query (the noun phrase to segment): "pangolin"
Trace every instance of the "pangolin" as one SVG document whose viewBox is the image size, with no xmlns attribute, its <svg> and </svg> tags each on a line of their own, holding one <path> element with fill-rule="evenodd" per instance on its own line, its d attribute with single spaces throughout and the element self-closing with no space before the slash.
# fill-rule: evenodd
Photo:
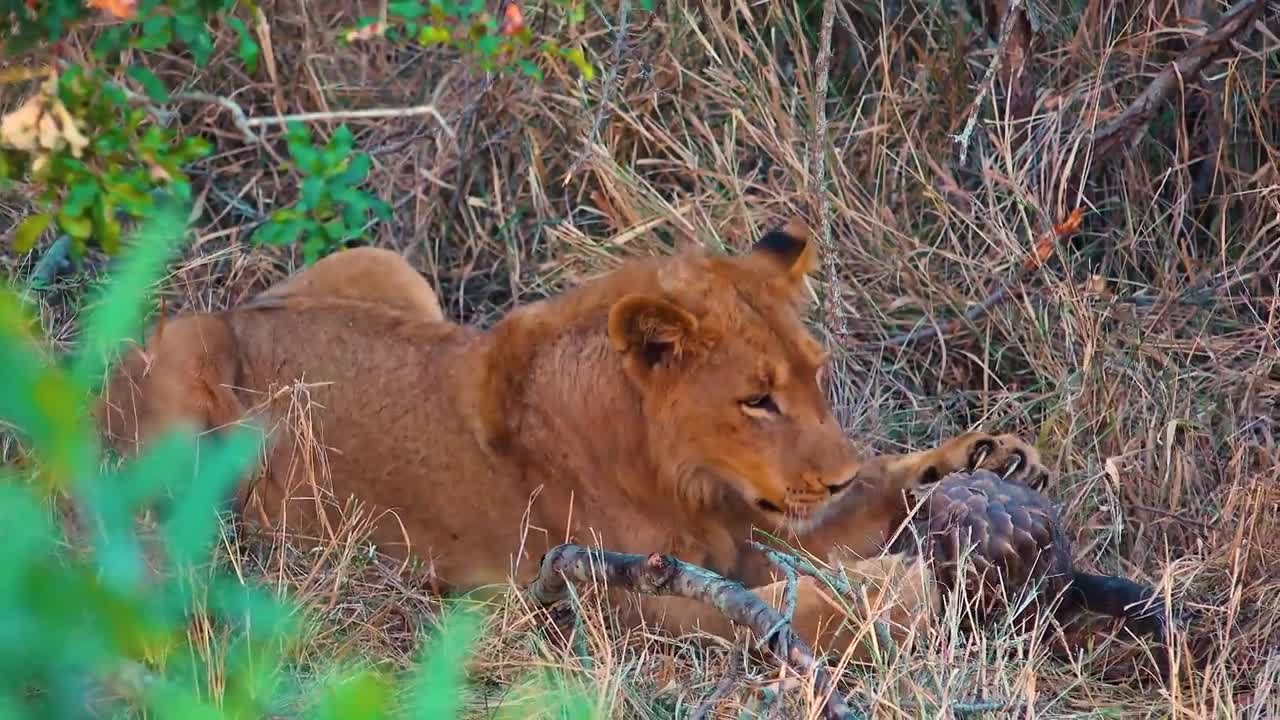
<svg viewBox="0 0 1280 720">
<path fill-rule="evenodd" d="M 898 540 L 909 534 L 922 539 L 917 551 L 932 562 L 935 579 L 944 596 L 964 588 L 974 622 L 984 625 L 1012 611 L 1015 623 L 1025 623 L 1056 599 L 1061 599 L 1054 611 L 1060 623 L 1068 621 L 1084 610 L 1123 619 L 1126 626 L 1137 635 L 1164 636 L 1164 607 L 1152 588 L 1121 577 L 1088 573 L 1074 568 L 1071 539 L 1067 536 L 1058 512 L 1049 499 L 1026 484 L 1005 479 L 989 470 L 952 473 L 926 490 L 924 502 Z"/>
</svg>

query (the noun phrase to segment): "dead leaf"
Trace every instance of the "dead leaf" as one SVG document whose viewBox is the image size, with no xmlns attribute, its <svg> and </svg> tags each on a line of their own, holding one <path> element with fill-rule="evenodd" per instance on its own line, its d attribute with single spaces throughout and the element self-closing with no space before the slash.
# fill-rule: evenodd
<svg viewBox="0 0 1280 720">
<path fill-rule="evenodd" d="M 1040 267 L 1052 254 L 1055 247 L 1060 240 L 1073 234 L 1078 230 L 1082 222 L 1083 208 L 1076 208 L 1062 221 L 1054 225 L 1051 233 L 1048 233 L 1037 240 L 1033 247 L 1033 253 L 1023 264 L 1023 269 L 1028 271 Z"/>
<path fill-rule="evenodd" d="M 35 93 L 16 109 L 0 118 L 0 145 L 35 155 L 34 165 L 41 167 L 47 154 L 68 145 L 74 157 L 79 158 L 90 141 L 81 131 L 78 122 L 70 113 L 56 95 L 57 77 L 53 76 Z"/>
<path fill-rule="evenodd" d="M 387 27 L 386 22 L 378 21 L 364 27 L 348 31 L 344 37 L 347 42 L 366 41 L 381 38 L 385 35 Z"/>
</svg>

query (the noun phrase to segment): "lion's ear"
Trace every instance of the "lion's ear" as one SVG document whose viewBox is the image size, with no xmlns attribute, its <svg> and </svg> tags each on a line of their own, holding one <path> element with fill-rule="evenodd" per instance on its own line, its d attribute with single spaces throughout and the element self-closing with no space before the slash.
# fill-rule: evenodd
<svg viewBox="0 0 1280 720">
<path fill-rule="evenodd" d="M 800 219 L 794 218 L 781 228 L 768 231 L 753 246 L 752 252 L 768 259 L 784 270 L 791 279 L 799 280 L 817 268 L 818 261 L 816 245 L 808 228 Z"/>
<path fill-rule="evenodd" d="M 678 356 L 691 343 L 698 326 L 697 319 L 687 311 L 668 301 L 650 296 L 628 295 L 617 301 L 610 310 L 608 327 L 610 340 L 615 350 L 637 359 L 642 365 L 651 368 L 667 359 Z"/>
</svg>

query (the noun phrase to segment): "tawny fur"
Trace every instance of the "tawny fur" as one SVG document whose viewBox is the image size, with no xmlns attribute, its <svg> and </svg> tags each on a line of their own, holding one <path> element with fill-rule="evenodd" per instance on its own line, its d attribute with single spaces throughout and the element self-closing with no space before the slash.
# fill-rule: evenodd
<svg viewBox="0 0 1280 720">
<path fill-rule="evenodd" d="M 269 431 L 266 479 L 252 489 L 269 522 L 298 526 L 316 520 L 314 500 L 287 497 L 297 448 L 273 390 L 297 381 L 311 382 L 315 429 L 326 446 L 333 493 L 339 502 L 352 495 L 386 512 L 372 535 L 380 549 L 402 557 L 411 552 L 431 563 L 444 587 L 456 591 L 530 580 L 544 551 L 562 542 L 596 543 L 623 552 L 667 552 L 743 581 L 777 603 L 781 586 L 747 544 L 753 525 L 778 534 L 820 556 L 874 557 L 905 514 L 902 491 L 972 465 L 976 447 L 998 447 L 981 465 L 998 469 L 1015 452 L 1024 459 L 1019 476 L 1040 470 L 1034 450 L 1015 438 L 973 432 L 926 452 L 866 458 L 853 447 L 832 416 L 818 379 L 827 355 L 804 327 L 805 277 L 815 266 L 815 247 L 798 224 L 767 234 L 752 253 L 734 257 L 694 254 L 636 260 L 559 296 L 516 309 L 487 331 L 449 323 L 427 283 L 396 254 L 369 248 L 341 251 L 233 310 L 171 317 L 143 348 L 130 351 L 109 381 L 98 416 L 111 442 L 124 452 L 180 422 L 208 431 L 254 417 Z M 821 648 L 842 650 L 867 627 L 838 628 L 843 614 L 807 579 L 801 582 L 796 629 Z M 648 598 L 621 608 L 675 632 L 694 628 L 730 636 L 733 628 L 711 608 L 680 599 Z M 900 623 L 918 615 L 927 589 L 913 586 L 907 603 L 885 611 Z"/>
</svg>

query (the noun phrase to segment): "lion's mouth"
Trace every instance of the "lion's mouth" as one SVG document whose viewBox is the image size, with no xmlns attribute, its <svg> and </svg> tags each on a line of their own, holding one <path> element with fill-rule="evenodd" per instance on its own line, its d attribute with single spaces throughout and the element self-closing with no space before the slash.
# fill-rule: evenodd
<svg viewBox="0 0 1280 720">
<path fill-rule="evenodd" d="M 781 507 L 766 499 L 761 498 L 756 501 L 757 507 L 767 512 L 779 514 L 785 514 L 785 511 Z"/>
</svg>

